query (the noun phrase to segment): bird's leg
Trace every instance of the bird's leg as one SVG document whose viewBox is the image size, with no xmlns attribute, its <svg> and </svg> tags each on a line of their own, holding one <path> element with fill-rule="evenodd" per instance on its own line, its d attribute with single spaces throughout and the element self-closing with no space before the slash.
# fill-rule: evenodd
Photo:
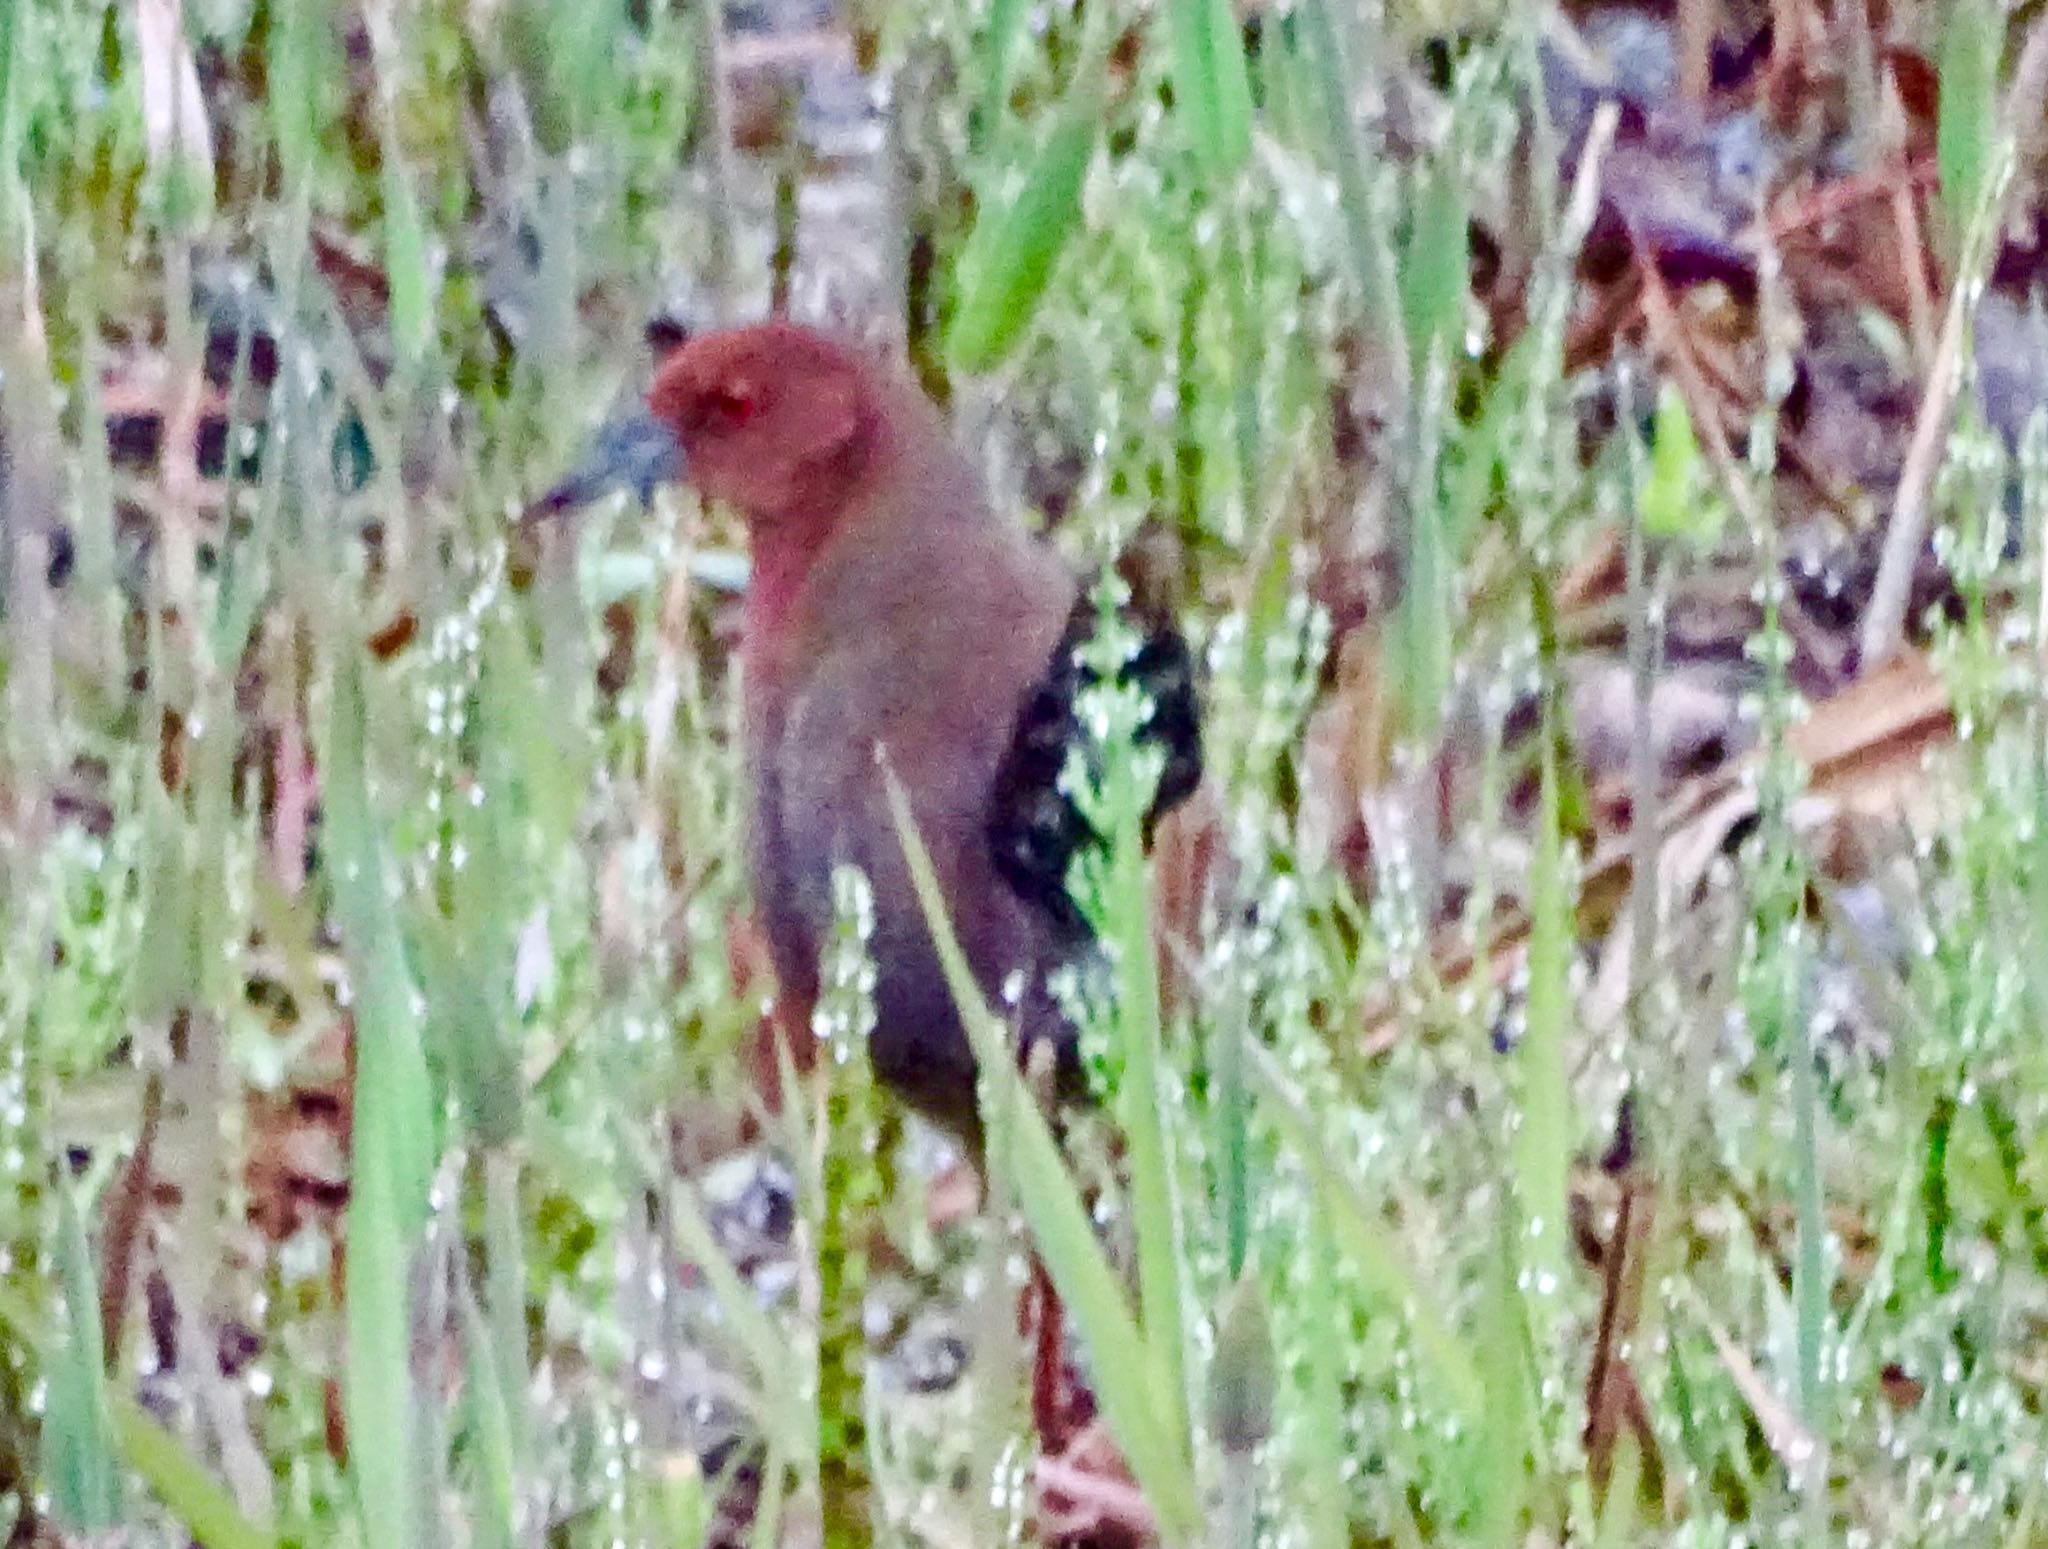
<svg viewBox="0 0 2048 1549">
<path fill-rule="evenodd" d="M 1064 1315 L 1058 1293 L 1041 1258 L 1034 1251 L 1021 1311 L 1025 1328 L 1034 1338 L 1031 1390 L 1031 1413 L 1043 1457 L 1060 1455 L 1067 1443 L 1066 1396 L 1064 1381 Z"/>
</svg>

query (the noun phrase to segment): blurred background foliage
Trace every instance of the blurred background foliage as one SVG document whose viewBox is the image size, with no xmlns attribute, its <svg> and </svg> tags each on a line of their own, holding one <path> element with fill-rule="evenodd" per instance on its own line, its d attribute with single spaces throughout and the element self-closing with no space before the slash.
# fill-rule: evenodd
<svg viewBox="0 0 2048 1549">
<path fill-rule="evenodd" d="M 2037 6 L 1803 0 L 1381 6 L 1325 0 L 11 0 L 0 8 L 0 1499 L 10 1544 L 1444 1544 L 2031 1544 L 2048 1514 L 2048 718 L 2043 701 L 2040 91 L 2048 56 Z M 518 513 L 681 337 L 780 309 L 899 353 L 981 456 L 1000 504 L 1183 625 L 1202 653 L 1210 786 L 1142 861 L 1127 705 L 1105 704 L 1096 806 L 1114 854 L 1077 885 L 1120 970 L 1089 1031 L 1106 1102 L 1056 1141 L 1013 1081 L 982 1209 L 865 1079 L 859 889 L 848 885 L 821 1028 L 849 1056 L 763 1121 L 741 1057 L 767 988 L 744 914 L 731 648 L 746 559 L 729 516 L 674 490 L 535 532 Z M 1056 1285 L 1074 1335 L 1053 1414 L 1032 1414 L 1026 1244 Z"/>
</svg>

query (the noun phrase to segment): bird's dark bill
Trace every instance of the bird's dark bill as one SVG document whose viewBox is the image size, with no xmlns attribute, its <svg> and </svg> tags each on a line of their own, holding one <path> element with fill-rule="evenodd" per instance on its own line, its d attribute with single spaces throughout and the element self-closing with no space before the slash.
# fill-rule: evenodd
<svg viewBox="0 0 2048 1549">
<path fill-rule="evenodd" d="M 529 517 L 553 515 L 590 503 L 619 490 L 632 490 L 644 505 L 651 501 L 655 487 L 682 479 L 685 469 L 684 451 L 672 428 L 649 413 L 640 413 L 608 423 L 600 430 L 583 459 L 560 483 L 533 503 L 526 512 Z"/>
</svg>

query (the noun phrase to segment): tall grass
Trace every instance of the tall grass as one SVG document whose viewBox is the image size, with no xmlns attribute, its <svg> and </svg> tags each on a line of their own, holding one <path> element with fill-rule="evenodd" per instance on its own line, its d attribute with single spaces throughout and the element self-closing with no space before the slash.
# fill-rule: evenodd
<svg viewBox="0 0 2048 1549">
<path fill-rule="evenodd" d="M 1633 958 L 1627 1014 L 1595 1025 L 1612 939 L 1582 939 L 1586 826 L 1553 587 L 1596 512 L 1620 513 L 1639 541 L 1639 626 L 1717 537 L 1772 576 L 1774 528 L 1721 533 L 1722 502 L 1768 513 L 1770 427 L 1739 491 L 1677 399 L 1648 396 L 1652 445 L 1588 465 L 1564 374 L 1577 249 L 1593 213 L 1600 135 L 1574 181 L 1544 165 L 1525 333 L 1472 348 L 1471 213 L 1520 174 L 1531 44 L 1478 26 L 1454 62 L 1446 129 L 1399 151 L 1372 116 L 1391 36 L 1338 6 L 1262 7 L 1256 53 L 1223 0 L 895 8 L 885 67 L 941 82 L 912 151 L 955 395 L 1076 452 L 1057 543 L 1089 575 L 1140 537 L 1199 647 L 1220 866 L 1163 984 L 1141 831 L 1143 705 L 1105 698 L 1078 780 L 1106 853 L 1077 880 L 1111 968 L 1089 1009 L 1107 1116 L 1063 1149 L 951 954 L 986 1074 L 990 1217 L 965 1256 L 902 1229 L 915 1172 L 858 1057 L 857 899 L 847 899 L 836 1058 L 821 1090 L 789 1073 L 797 1291 L 781 1298 L 725 1237 L 700 1155 L 739 1082 L 761 986 L 735 973 L 730 920 L 744 907 L 733 700 L 715 624 L 734 579 L 725 515 L 668 491 L 543 536 L 527 587 L 509 519 L 629 382 L 638 320 L 694 275 L 766 293 L 758 173 L 685 132 L 710 112 L 693 14 L 444 0 L 353 14 L 295 1 L 0 7 L 0 1520 L 142 1543 L 768 1544 L 800 1516 L 838 1541 L 990 1542 L 1026 1530 L 1031 1440 L 1004 1359 L 1013 1246 L 1047 1266 L 1108 1434 L 1163 1542 L 1340 1544 L 2023 1543 L 2040 1530 L 2048 758 L 2040 707 L 2042 485 L 2036 456 L 2019 498 L 2025 555 L 2001 560 L 2007 466 L 1966 422 L 1931 493 L 1973 591 L 1939 642 L 1956 746 L 1876 868 L 1910 949 L 1848 951 L 1855 898 L 1815 860 L 1790 750 L 1799 710 L 1775 611 L 1758 640 L 1762 817 L 1742 861 L 1672 910 L 1640 850 L 1659 948 Z M 1372 812 L 1369 868 L 1346 874 L 1316 855 L 1308 735 L 1351 710 L 1371 794 L 1419 783 L 1447 750 L 1506 735 L 1501 683 L 1533 685 L 1528 813 L 1508 810 L 1523 749 L 1448 750 L 1485 768 L 1454 819 L 1479 854 L 1452 936 L 1476 948 L 1518 906 L 1526 949 L 1493 979 L 1431 935 L 1444 879 L 1428 834 Z M 979 1336 L 963 1393 L 915 1400 L 871 1338 L 869 1249 L 891 1230 Z M 2000 187 L 1998 42 L 1980 15 L 1944 21 L 1940 155 L 1946 221 Z M 246 478 L 112 457 L 110 406 L 187 427 L 195 403 L 255 449 Z M 1320 568 L 1392 554 L 1395 585 L 1375 623 L 1332 646 Z M 138 1237 L 117 1209 L 153 1077 L 166 1093 Z M 1859 1043 L 1815 997 L 1842 955 L 1885 1036 Z M 221 82 L 195 130 L 145 110 L 185 63 Z M 1593 1167 L 1625 1085 L 1641 1142 L 1632 1161 Z M 1339 448 L 1332 388 L 1378 430 L 1363 460 Z M 280 1168 L 345 1155 L 346 1205 Z M 230 281 L 261 325 L 201 310 Z M 213 1346 L 245 1332 L 257 1355 L 223 1370 Z"/>
</svg>

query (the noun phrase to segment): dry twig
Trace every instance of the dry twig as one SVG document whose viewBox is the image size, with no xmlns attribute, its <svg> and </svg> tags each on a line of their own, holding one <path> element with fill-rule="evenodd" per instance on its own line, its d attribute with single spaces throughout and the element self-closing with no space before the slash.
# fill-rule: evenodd
<svg viewBox="0 0 2048 1549">
<path fill-rule="evenodd" d="M 1859 642 L 1860 671 L 1867 674 L 1887 661 L 1901 646 L 1915 565 L 1926 531 L 1933 482 L 1940 463 L 1960 382 L 1965 332 L 1973 315 L 1969 300 L 1983 260 L 1962 263 L 1952 278 L 1949 303 L 1939 344 L 1916 417 Z M 1995 247 L 2012 188 L 2010 152 L 2039 117 L 2048 74 L 2048 17 L 2041 17 L 2030 30 L 2001 113 L 2001 133 L 2009 150 L 1981 218 L 1987 252 Z"/>
</svg>

